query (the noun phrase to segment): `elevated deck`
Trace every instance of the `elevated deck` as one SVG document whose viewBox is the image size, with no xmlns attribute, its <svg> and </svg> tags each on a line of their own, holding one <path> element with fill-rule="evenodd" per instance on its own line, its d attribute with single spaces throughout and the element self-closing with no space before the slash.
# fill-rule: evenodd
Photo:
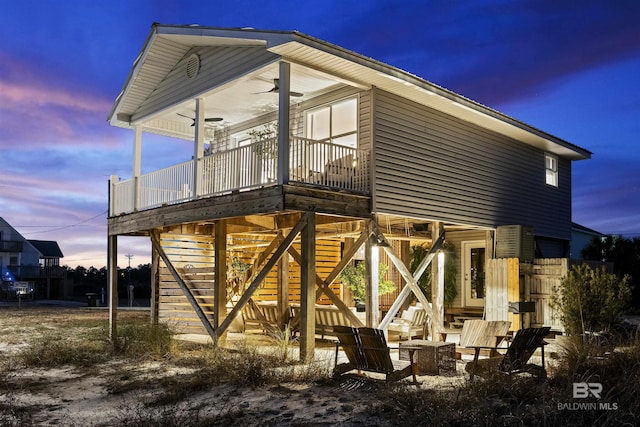
<svg viewBox="0 0 640 427">
<path fill-rule="evenodd" d="M 334 216 L 358 219 L 371 218 L 371 198 L 364 195 L 321 189 L 301 184 L 279 185 L 258 189 L 212 197 L 163 206 L 152 209 L 113 216 L 108 219 L 108 235 L 147 235 L 149 230 L 183 224 L 215 221 L 220 219 L 242 217 L 254 215 L 307 211 Z"/>
<path fill-rule="evenodd" d="M 109 215 L 113 216 L 152 209 L 172 204 L 182 204 L 208 197 L 223 196 L 276 186 L 285 183 L 304 184 L 311 187 L 366 195 L 370 194 L 369 183 L 369 151 L 357 149 L 316 140 L 296 137 L 292 139 L 288 155 L 288 166 L 279 178 L 277 138 L 271 138 L 233 149 L 211 153 L 197 160 L 188 161 L 122 181 L 113 176 L 110 183 Z"/>
</svg>

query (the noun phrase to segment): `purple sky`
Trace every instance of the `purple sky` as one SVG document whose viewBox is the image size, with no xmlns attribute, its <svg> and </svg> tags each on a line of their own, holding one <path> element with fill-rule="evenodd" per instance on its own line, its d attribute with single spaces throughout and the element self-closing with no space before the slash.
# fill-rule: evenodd
<svg viewBox="0 0 640 427">
<path fill-rule="evenodd" d="M 133 132 L 110 127 L 105 121 L 153 22 L 300 31 L 408 71 L 594 152 L 592 159 L 573 163 L 573 220 L 601 232 L 640 237 L 640 2 L 635 0 L 529 1 L 350 1 L 346 0 L 307 2 L 237 0 L 233 2 L 168 0 L 150 1 L 0 0 L 0 215 L 28 239 L 57 240 L 65 256 L 63 263 L 72 267 L 79 265 L 101 267 L 106 264 L 106 238 L 107 182 L 109 175 L 130 176 Z M 146 238 L 119 238 L 119 266 L 127 266 L 126 254 L 133 254 L 132 265 L 149 262 L 150 246 Z M 160 147 L 158 157 L 174 148 L 169 142 Z M 142 156 L 150 168 L 156 168 L 148 152 Z"/>
</svg>

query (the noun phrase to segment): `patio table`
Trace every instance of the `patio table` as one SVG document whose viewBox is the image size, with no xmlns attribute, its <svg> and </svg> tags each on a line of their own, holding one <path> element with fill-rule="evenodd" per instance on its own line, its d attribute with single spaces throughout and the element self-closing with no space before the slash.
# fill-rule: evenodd
<svg viewBox="0 0 640 427">
<path fill-rule="evenodd" d="M 437 342 L 426 340 L 412 340 L 399 343 L 400 360 L 409 360 L 409 354 L 408 349 L 415 349 L 415 354 L 414 358 L 419 374 L 439 375 L 441 373 L 448 373 L 456 371 L 455 349 L 455 344 L 444 342 Z"/>
</svg>

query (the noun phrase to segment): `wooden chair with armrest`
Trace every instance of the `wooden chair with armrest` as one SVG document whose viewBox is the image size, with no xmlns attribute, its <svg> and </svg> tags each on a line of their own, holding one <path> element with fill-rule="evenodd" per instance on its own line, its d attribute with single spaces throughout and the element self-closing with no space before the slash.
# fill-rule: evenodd
<svg viewBox="0 0 640 427">
<path fill-rule="evenodd" d="M 487 359 L 479 359 L 479 350 L 485 347 L 476 347 L 476 353 L 473 361 L 467 364 L 466 369 L 470 374 L 473 379 L 473 375 L 483 375 L 489 372 L 494 371 L 505 373 L 510 375 L 515 373 L 526 372 L 540 378 L 545 378 L 546 374 L 544 358 L 544 347 L 547 343 L 544 339 L 550 332 L 551 327 L 541 327 L 539 328 L 528 328 L 519 330 L 513 338 L 505 354 Z M 541 365 L 529 363 L 530 358 L 540 348 L 541 356 Z"/>
<path fill-rule="evenodd" d="M 339 341 L 336 348 L 334 375 L 341 375 L 353 370 L 379 373 L 384 374 L 387 382 L 400 380 L 411 375 L 415 383 L 417 368 L 413 359 L 415 349 L 410 348 L 410 361 L 395 361 L 391 359 L 389 348 L 382 330 L 369 328 L 357 328 L 345 326 L 335 326 L 334 331 Z M 339 347 L 342 347 L 349 362 L 337 364 Z"/>
</svg>

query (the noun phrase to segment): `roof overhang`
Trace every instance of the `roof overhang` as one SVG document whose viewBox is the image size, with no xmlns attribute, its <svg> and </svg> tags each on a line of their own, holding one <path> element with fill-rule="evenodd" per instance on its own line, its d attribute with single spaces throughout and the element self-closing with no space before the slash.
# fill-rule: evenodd
<svg viewBox="0 0 640 427">
<path fill-rule="evenodd" d="M 153 24 L 151 31 L 136 60 L 121 92 L 116 101 L 108 119 L 112 125 L 127 127 L 131 125 L 131 115 L 123 112 L 132 109 L 132 103 L 144 101 L 154 88 L 154 79 L 162 78 L 162 70 L 168 72 L 193 46 L 261 46 L 285 60 L 302 67 L 335 77 L 339 81 L 362 88 L 373 87 L 393 93 L 463 120 L 508 136 L 514 139 L 571 160 L 589 159 L 591 152 L 439 86 L 400 69 L 296 31 L 269 31 L 250 29 L 229 29 L 195 26 L 178 26 Z M 153 63 L 155 73 L 146 73 L 145 67 L 147 63 Z M 157 58 L 161 54 L 164 58 L 159 69 Z"/>
</svg>

